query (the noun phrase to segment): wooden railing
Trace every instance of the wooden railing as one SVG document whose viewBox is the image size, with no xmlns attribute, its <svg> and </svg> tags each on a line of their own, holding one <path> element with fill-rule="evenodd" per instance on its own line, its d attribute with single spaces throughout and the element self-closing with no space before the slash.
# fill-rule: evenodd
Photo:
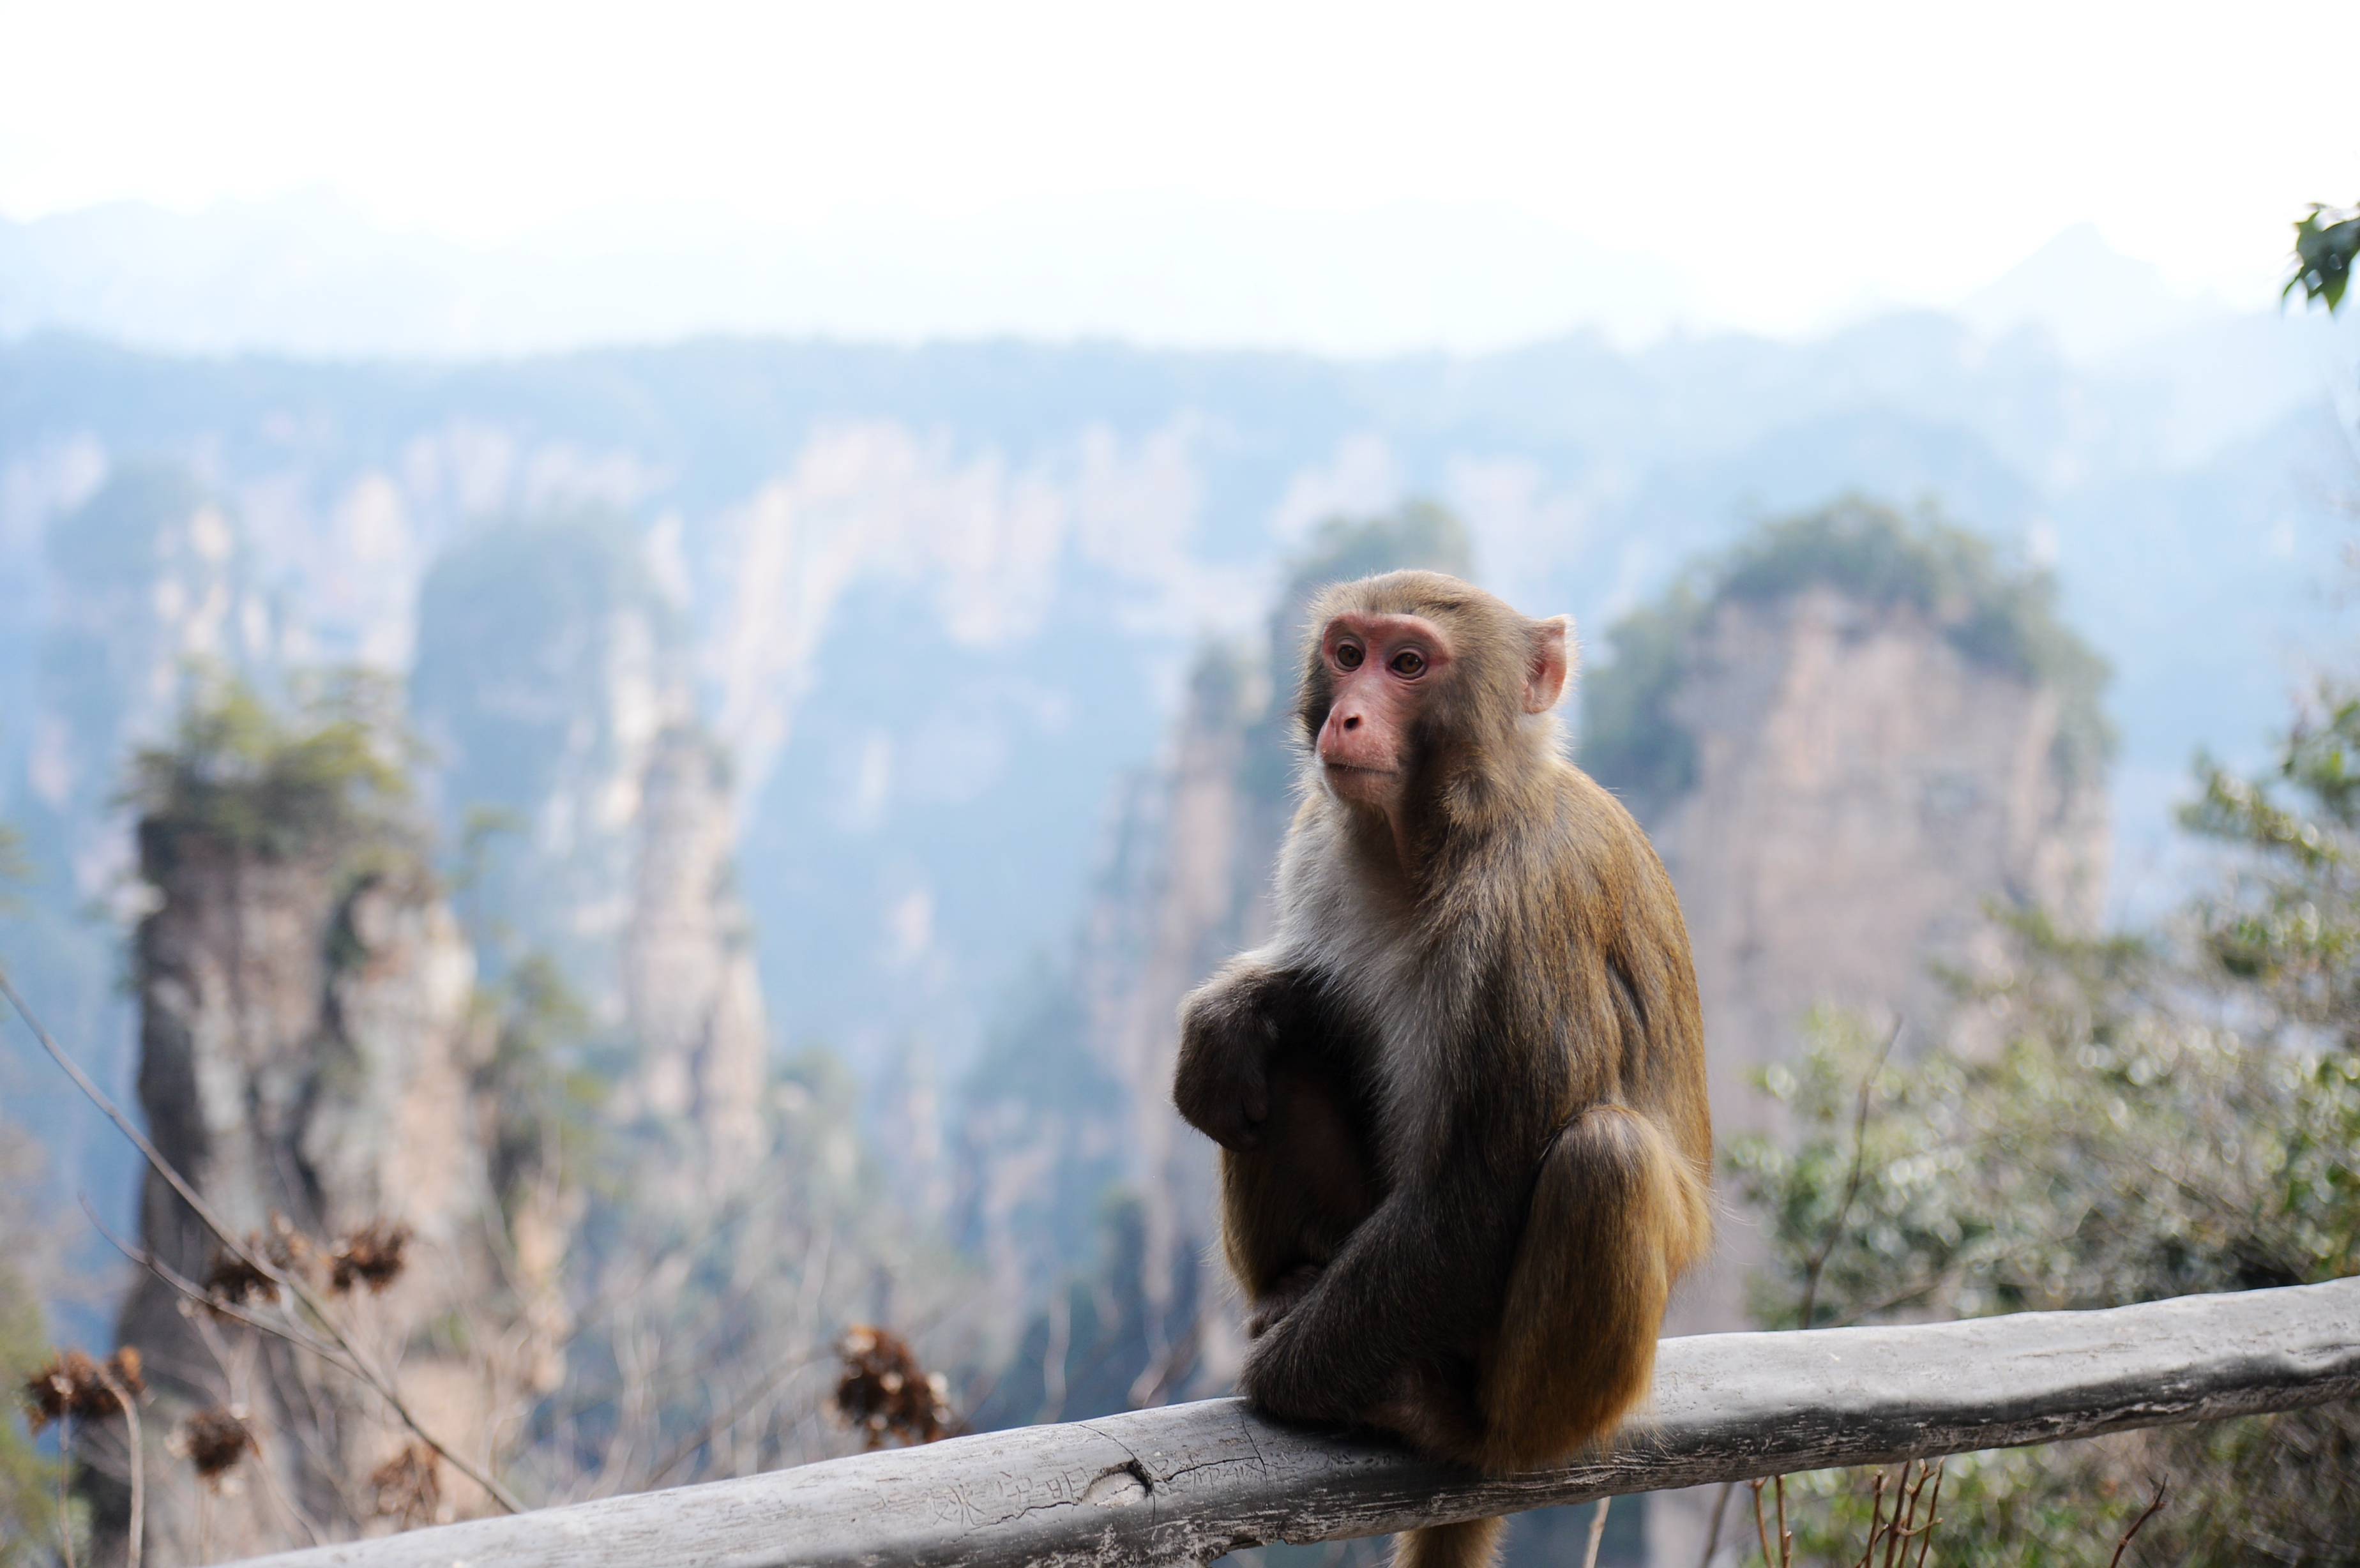
<svg viewBox="0 0 2360 1568">
<path fill-rule="evenodd" d="M 1184 1564 L 1263 1542 L 1324 1541 L 1596 1497 L 1837 1465 L 1878 1463 L 2313 1405 L 2360 1395 L 2360 1278 L 2328 1284 L 2187 1298 L 2101 1312 L 2024 1314 L 1929 1325 L 1698 1336 L 1662 1342 L 1652 1408 L 1605 1448 L 1556 1467 L 1495 1479 L 1436 1468 L 1392 1447 L 1274 1424 L 1229 1399 L 869 1454 L 755 1476 L 466 1522 L 257 1560 L 279 1568 L 647 1568 L 661 1564 L 822 1565 Z"/>
</svg>

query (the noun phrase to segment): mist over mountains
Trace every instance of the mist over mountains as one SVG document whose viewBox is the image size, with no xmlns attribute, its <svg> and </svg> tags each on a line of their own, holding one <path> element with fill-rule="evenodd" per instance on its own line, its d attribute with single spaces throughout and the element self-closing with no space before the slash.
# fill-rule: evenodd
<svg viewBox="0 0 2360 1568">
<path fill-rule="evenodd" d="M 2116 911 L 2151 912 L 2175 895 L 2169 820 L 2198 746 L 2251 760 L 2314 659 L 2340 648 L 2355 333 L 2315 317 L 2208 313 L 2072 235 L 1958 314 L 1888 312 L 1802 341 L 1672 334 L 1634 348 L 1591 330 L 1494 353 L 1365 358 L 1004 340 L 894 345 L 734 336 L 486 360 L 419 357 L 500 345 L 481 331 L 564 333 L 566 275 L 514 273 L 509 295 L 450 270 L 451 250 L 361 231 L 294 247 L 230 212 L 195 221 L 120 211 L 0 230 L 0 817 L 23 826 L 42 864 L 33 912 L 17 918 L 57 1022 L 130 1060 L 108 975 L 115 928 L 87 912 L 122 896 L 126 854 L 112 770 L 169 720 L 172 672 L 195 656 L 259 673 L 355 659 L 401 674 L 436 756 L 433 806 L 453 853 L 473 811 L 497 806 L 531 822 L 495 877 L 535 937 L 595 964 L 635 803 L 632 762 L 665 724 L 702 724 L 733 759 L 741 893 L 776 1034 L 838 1048 L 872 1077 L 955 1083 L 1040 958 L 1066 952 L 1106 853 L 1112 802 L 1167 746 L 1189 662 L 1204 640 L 1257 638 L 1288 558 L 1322 517 L 1431 495 L 1469 522 L 1479 578 L 1532 613 L 1573 612 L 1589 637 L 1750 522 L 1854 492 L 1943 510 L 2060 576 L 2066 616 L 2114 664 Z M 650 259 L 659 336 L 722 306 Z M 2122 306 L 2066 341 L 2026 319 L 2093 288 Z"/>
<path fill-rule="evenodd" d="M 1612 251 L 1510 207 L 1404 202 L 1360 213 L 1316 214 L 1166 193 L 1018 202 L 953 220 L 881 205 L 794 227 L 758 223 L 710 206 L 627 207 L 588 213 L 488 246 L 381 227 L 336 192 L 321 190 L 181 215 L 131 202 L 0 225 L 0 333 L 58 326 L 178 351 L 276 350 L 310 355 L 450 357 L 531 353 L 723 332 L 913 343 L 945 337 L 1111 338 L 1179 347 L 1287 347 L 1351 354 L 1496 348 L 1594 324 L 1632 342 L 1701 318 L 1695 280 L 1657 257 Z"/>
<path fill-rule="evenodd" d="M 548 352 L 727 332 L 905 343 L 1001 336 L 1054 341 L 1104 337 L 1162 347 L 1291 349 L 1360 357 L 1423 351 L 1489 353 L 1595 327 L 1622 347 L 1769 320 L 1750 289 L 1741 251 L 1666 256 L 1608 248 L 1542 219 L 1500 204 L 1400 201 L 1360 212 L 1309 212 L 1168 191 L 1016 201 L 951 218 L 880 204 L 793 224 L 757 222 L 714 204 L 628 205 L 592 211 L 486 245 L 381 225 L 339 192 L 323 188 L 182 214 L 128 201 L 0 225 L 0 336 L 58 328 L 173 351 L 445 358 Z M 2153 266 L 2124 256 L 2088 224 L 2066 231 L 1953 310 L 1988 335 L 2037 324 L 2082 364 L 2232 315 L 2221 298 L 2174 289 Z M 1776 316 L 1780 332 L 1819 332 L 1909 306 L 1863 298 L 1809 323 Z"/>
</svg>

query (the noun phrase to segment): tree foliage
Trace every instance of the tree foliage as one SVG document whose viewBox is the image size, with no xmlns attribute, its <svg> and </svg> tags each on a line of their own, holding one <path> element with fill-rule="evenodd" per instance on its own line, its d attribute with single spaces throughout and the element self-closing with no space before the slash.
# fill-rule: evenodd
<svg viewBox="0 0 2360 1568">
<path fill-rule="evenodd" d="M 169 745 L 140 750 L 133 760 L 126 800 L 140 813 L 142 852 L 152 873 L 170 866 L 192 840 L 278 859 L 349 848 L 391 827 L 410 792 L 406 767 L 411 746 L 399 720 L 399 690 L 382 679 L 359 671 L 341 671 L 299 681 L 289 707 L 281 711 L 242 679 L 210 678 L 185 709 Z"/>
<path fill-rule="evenodd" d="M 2328 684 L 2289 731 L 2276 768 L 2258 779 L 2241 779 L 2208 759 L 2199 763 L 2202 792 L 2181 818 L 2190 830 L 2246 852 L 2230 884 L 2199 904 L 2203 940 L 2212 956 L 2233 976 L 2256 987 L 2281 1018 L 2331 1032 L 2346 1050 L 2360 1049 L 2360 691 Z"/>
<path fill-rule="evenodd" d="M 2294 271 L 2282 290 L 2282 300 L 2300 288 L 2307 301 L 2325 302 L 2333 315 L 2340 308 L 2356 255 L 2360 255 L 2360 210 L 2333 208 L 2313 202 L 2308 214 L 2295 223 Z"/>
<path fill-rule="evenodd" d="M 1763 1213 L 1775 1264 L 1757 1284 L 1763 1321 L 1794 1326 L 1808 1292 L 1813 1323 L 2108 1306 L 2175 1295 L 2312 1282 L 2360 1273 L 2360 887 L 2349 871 L 2360 811 L 2351 764 L 2360 735 L 2360 700 L 2333 691 L 2287 734 L 2276 768 L 2251 781 L 2206 765 L 2189 825 L 2237 851 L 2237 869 L 2168 940 L 2090 939 L 2061 934 L 2036 914 L 2011 917 L 2008 960 L 1993 973 L 1951 976 L 1959 1005 L 1947 1040 L 1906 1062 L 1880 1059 L 1862 1020 L 1837 1011 L 1814 1016 L 1800 1061 L 1765 1073 L 1763 1086 L 1788 1108 L 1798 1138 L 1733 1139 L 1728 1160 L 1734 1186 Z M 2175 1500 L 2139 1538 L 2151 1561 L 2349 1563 L 2360 1536 L 2360 1410 L 2345 1406 L 1954 1461 L 1941 1547 L 1953 1560 L 2009 1564 L 2099 1563 L 2143 1497 L 2147 1475 L 2169 1475 Z M 1838 1554 L 1866 1522 L 1859 1486 L 1819 1476 L 1828 1511 L 1808 1510 L 1811 1551 Z"/>
</svg>

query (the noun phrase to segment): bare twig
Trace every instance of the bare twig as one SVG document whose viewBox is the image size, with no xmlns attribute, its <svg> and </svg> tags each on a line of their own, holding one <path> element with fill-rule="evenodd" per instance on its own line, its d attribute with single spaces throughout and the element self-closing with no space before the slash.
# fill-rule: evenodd
<svg viewBox="0 0 2360 1568">
<path fill-rule="evenodd" d="M 1718 1546 L 1726 1509 L 1733 1493 L 1735 1482 L 1724 1482 L 1711 1514 L 1704 1548 L 1697 1568 L 1710 1568 Z"/>
<path fill-rule="evenodd" d="M 1762 1496 L 1765 1482 L 1764 1478 L 1755 1477 L 1748 1483 L 1753 1494 L 1754 1509 L 1764 1565 L 1767 1568 L 1774 1561 L 1770 1547 L 1768 1530 L 1764 1513 Z"/>
<path fill-rule="evenodd" d="M 2120 1539 L 2110 1561 L 2109 1568 L 2118 1568 L 2130 1543 L 2148 1519 L 2160 1509 L 2166 1498 L 2168 1483 L 2158 1477 L 2154 1483 L 2156 1488 L 2154 1497 L 2130 1526 Z"/>
<path fill-rule="evenodd" d="M 144 1470 L 141 1427 L 134 1396 L 103 1362 L 96 1368 L 98 1378 L 115 1399 L 126 1419 L 129 1456 L 130 1507 L 126 1554 L 127 1568 L 140 1568 L 144 1536 Z"/>
<path fill-rule="evenodd" d="M 1874 1475 L 1872 1494 L 1872 1518 L 1863 1552 L 1856 1568 L 1871 1568 L 1878 1542 L 1885 1530 L 1884 1508 L 1886 1476 L 1883 1469 L 1879 1468 Z M 1896 1496 L 1896 1518 L 1898 1513 L 1898 1499 Z"/>
<path fill-rule="evenodd" d="M 1894 1520 L 1887 1532 L 1885 1568 L 1898 1568 L 1898 1558 L 1914 1532 L 1918 1497 L 1925 1485 L 1926 1468 L 1919 1464 L 1914 1486 L 1911 1472 L 1915 1461 L 1905 1460 L 1896 1497 Z"/>
<path fill-rule="evenodd" d="M 1933 1494 L 1928 1502 L 1927 1515 L 1920 1541 L 1917 1568 L 1924 1568 L 1930 1547 L 1934 1529 L 1939 1523 L 1939 1502 L 1947 1463 L 1946 1459 L 1936 1464 L 1933 1486 Z"/>
<path fill-rule="evenodd" d="M 1784 1484 L 1784 1474 L 1780 1474 L 1774 1478 L 1780 1550 L 1779 1561 L 1780 1568 L 1789 1568 L 1792 1561 L 1793 1537 L 1787 1524 Z"/>
<path fill-rule="evenodd" d="M 1906 1020 L 1896 1018 L 1874 1065 L 1863 1078 L 1859 1091 L 1853 1138 L 1853 1160 L 1842 1199 L 1820 1243 L 1806 1261 L 1805 1286 L 1799 1311 L 1799 1327 L 1811 1329 L 1818 1290 L 1824 1267 L 1839 1240 L 1863 1178 L 1865 1132 L 1874 1084 L 1901 1034 Z"/>
<path fill-rule="evenodd" d="M 184 1299 L 211 1312 L 225 1316 L 314 1356 L 353 1377 L 366 1377 L 360 1367 L 346 1358 L 333 1343 L 311 1334 L 291 1316 L 284 1322 L 272 1322 L 241 1304 L 225 1301 L 182 1275 L 145 1248 L 135 1247 L 115 1236 L 97 1215 L 85 1193 L 80 1195 L 82 1205 L 93 1228 L 129 1260 L 148 1269 Z"/>
<path fill-rule="evenodd" d="M 251 1472 L 260 1480 L 263 1491 L 315 1547 L 326 1543 L 318 1524 L 281 1486 L 273 1465 L 267 1461 L 261 1432 L 255 1430 L 255 1423 L 235 1413 L 248 1405 L 241 1392 L 250 1382 L 251 1358 L 244 1358 L 245 1366 L 234 1365 L 234 1358 L 210 1312 L 192 1309 L 184 1298 L 183 1313 L 204 1343 L 222 1376 L 224 1413 L 238 1419 L 246 1431 L 246 1451 L 255 1455 Z M 285 1435 L 274 1430 L 273 1439 Z M 335 1483 L 342 1491 L 341 1477 Z"/>
<path fill-rule="evenodd" d="M 486 1491 L 508 1513 L 524 1512 L 522 1502 L 488 1472 L 468 1461 L 429 1432 L 407 1405 L 391 1380 L 344 1331 L 324 1301 L 299 1277 L 274 1265 L 238 1238 L 202 1196 L 50 1036 L 4 971 L 0 969 L 0 989 L 43 1047 L 83 1093 L 140 1151 L 153 1170 L 168 1182 L 234 1257 L 288 1291 L 304 1306 L 351 1362 L 353 1368 L 415 1435 Z"/>
<path fill-rule="evenodd" d="M 1590 1525 L 1583 1568 L 1597 1568 L 1604 1528 L 1612 1497 L 1609 1496 L 1600 1497 L 1595 1504 L 1592 1519 Z"/>
<path fill-rule="evenodd" d="M 72 1417 L 70 1412 L 59 1420 L 59 1468 L 58 1498 L 59 1530 L 63 1568 L 76 1568 L 76 1563 L 69 1485 L 71 1470 L 71 1440 Z"/>
<path fill-rule="evenodd" d="M 709 1442 L 733 1425 L 796 1375 L 823 1361 L 835 1358 L 833 1346 L 792 1362 L 753 1392 L 677 1444 L 668 1455 L 644 1476 L 647 1488 L 657 1487 L 672 1472 Z"/>
</svg>

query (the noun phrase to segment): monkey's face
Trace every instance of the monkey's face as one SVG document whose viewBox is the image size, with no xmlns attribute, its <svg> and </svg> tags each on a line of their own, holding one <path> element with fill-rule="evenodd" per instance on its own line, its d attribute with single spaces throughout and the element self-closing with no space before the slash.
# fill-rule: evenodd
<svg viewBox="0 0 2360 1568">
<path fill-rule="evenodd" d="M 1447 633 L 1435 623 L 1417 615 L 1351 613 L 1336 616 L 1322 632 L 1321 656 L 1332 696 L 1315 744 L 1327 786 L 1340 800 L 1383 809 L 1398 805 L 1405 776 L 1415 760 L 1409 745 L 1415 720 L 1448 677 L 1455 654 Z"/>
</svg>

